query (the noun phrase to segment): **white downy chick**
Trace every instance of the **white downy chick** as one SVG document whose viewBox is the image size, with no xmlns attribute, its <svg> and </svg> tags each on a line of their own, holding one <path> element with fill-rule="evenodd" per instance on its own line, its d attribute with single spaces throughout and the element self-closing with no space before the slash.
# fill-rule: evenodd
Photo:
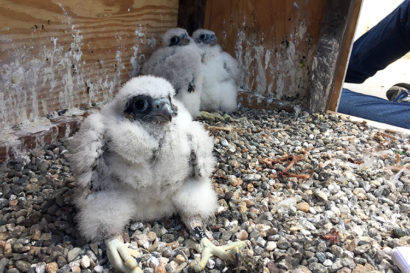
<svg viewBox="0 0 410 273">
<path fill-rule="evenodd" d="M 202 29 L 198 29 L 193 33 L 192 37 L 195 42 L 201 51 L 202 59 L 202 64 L 203 84 L 201 92 L 201 110 L 210 111 L 223 111 L 227 113 L 233 112 L 237 107 L 237 98 L 238 82 L 240 74 L 238 63 L 232 56 L 222 50 L 213 31 Z"/>
<path fill-rule="evenodd" d="M 115 269 L 125 272 L 141 272 L 133 258 L 132 250 L 126 247 L 119 238 L 126 224 L 132 219 L 141 221 L 158 219 L 178 213 L 184 222 L 191 228 L 191 219 L 201 219 L 205 219 L 213 215 L 217 207 L 217 200 L 210 179 L 215 163 L 215 159 L 212 153 L 213 147 L 213 140 L 199 122 L 194 121 L 183 105 L 173 98 L 175 91 L 171 84 L 164 79 L 151 76 L 140 76 L 132 79 L 124 85 L 114 99 L 103 107 L 100 112 L 91 115 L 84 120 L 80 129 L 69 142 L 71 168 L 77 180 L 78 193 L 75 198 L 75 203 L 79 210 L 78 216 L 79 230 L 87 240 L 106 240 L 108 257 Z"/>
<path fill-rule="evenodd" d="M 176 99 L 182 102 L 194 119 L 198 115 L 200 106 L 200 95 L 202 86 L 201 57 L 197 47 L 187 33 L 185 29 L 179 28 L 174 28 L 167 31 L 163 36 L 162 47 L 155 51 L 151 56 L 144 64 L 142 70 L 142 75 L 151 75 L 165 78 L 173 85 L 176 91 Z"/>
</svg>

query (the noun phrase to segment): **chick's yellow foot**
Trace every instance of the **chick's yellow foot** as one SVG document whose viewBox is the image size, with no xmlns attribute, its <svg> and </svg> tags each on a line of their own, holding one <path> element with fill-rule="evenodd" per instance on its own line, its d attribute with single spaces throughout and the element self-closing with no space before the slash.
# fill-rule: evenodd
<svg viewBox="0 0 410 273">
<path fill-rule="evenodd" d="M 203 271 L 208 261 L 211 256 L 216 256 L 223 260 L 231 263 L 235 263 L 235 257 L 240 254 L 241 250 L 248 245 L 247 241 L 242 241 L 234 242 L 221 246 L 216 246 L 206 238 L 202 238 L 199 244 L 191 246 L 199 253 L 201 253 L 201 259 L 199 263 L 194 266 L 195 271 L 198 272 Z"/>
<path fill-rule="evenodd" d="M 113 238 L 106 241 L 107 253 L 108 258 L 112 266 L 117 270 L 121 272 L 128 273 L 144 273 L 138 266 L 137 262 L 135 258 L 139 257 L 140 253 L 136 250 L 129 248 L 123 243 L 121 239 L 117 238 Z"/>
</svg>

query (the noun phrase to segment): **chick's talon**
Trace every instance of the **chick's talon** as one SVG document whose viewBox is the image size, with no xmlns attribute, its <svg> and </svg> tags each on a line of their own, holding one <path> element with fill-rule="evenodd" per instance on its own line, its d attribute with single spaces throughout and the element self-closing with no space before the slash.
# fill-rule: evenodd
<svg viewBox="0 0 410 273">
<path fill-rule="evenodd" d="M 118 238 L 114 238 L 106 241 L 107 253 L 108 258 L 113 267 L 117 270 L 121 272 L 128 273 L 144 273 L 138 266 L 138 262 L 134 259 L 140 256 L 140 253 L 136 250 L 129 248 Z"/>
<path fill-rule="evenodd" d="M 201 259 L 199 263 L 194 266 L 195 271 L 198 272 L 203 271 L 207 263 L 211 256 L 216 256 L 225 261 L 233 263 L 238 260 L 238 257 L 242 249 L 248 245 L 248 241 L 242 241 L 234 242 L 221 246 L 216 246 L 206 238 L 202 238 L 200 243 L 195 245 L 194 248 L 198 253 L 201 253 Z"/>
</svg>

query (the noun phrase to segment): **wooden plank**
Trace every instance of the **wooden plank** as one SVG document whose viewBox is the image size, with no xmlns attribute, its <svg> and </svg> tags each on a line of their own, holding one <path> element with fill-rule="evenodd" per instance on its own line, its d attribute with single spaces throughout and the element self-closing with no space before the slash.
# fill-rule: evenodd
<svg viewBox="0 0 410 273">
<path fill-rule="evenodd" d="M 107 101 L 115 94 L 119 86 L 137 73 L 146 55 L 151 53 L 160 39 L 160 35 L 169 28 L 177 26 L 178 0 L 121 0 L 117 1 L 99 0 L 62 0 L 58 1 L 48 0 L 0 0 L 0 128 L 9 127 L 28 120 L 32 121 L 51 112 L 76 107 L 86 107 Z"/>
<path fill-rule="evenodd" d="M 205 13 L 206 7 L 206 0 L 179 0 L 178 19 L 178 26 L 187 30 L 190 35 L 197 29 L 203 28 L 204 24 Z"/>
<path fill-rule="evenodd" d="M 238 60 L 243 71 L 241 78 L 241 87 L 247 92 L 255 92 L 269 99 L 292 100 L 306 97 L 310 81 L 311 66 L 319 38 L 321 18 L 324 12 L 326 0 L 307 1 L 303 0 L 290 1 L 284 0 L 271 1 L 267 0 L 250 1 L 244 0 L 207 0 L 204 28 L 215 31 L 221 46 Z M 261 103 L 252 107 L 262 107 Z"/>
<path fill-rule="evenodd" d="M 331 92 L 331 96 L 329 104 L 327 109 L 332 111 L 336 111 L 339 100 L 342 87 L 346 73 L 351 50 L 358 20 L 362 3 L 362 0 L 353 1 L 347 16 L 347 29 L 343 38 L 341 53 L 338 62 L 334 79 L 334 86 Z"/>
<path fill-rule="evenodd" d="M 315 56 L 313 61 L 311 82 L 309 89 L 310 96 L 308 106 L 309 111 L 314 112 L 321 111 L 325 111 L 328 107 L 333 89 L 335 86 L 337 68 L 341 61 L 344 46 L 351 46 L 346 44 L 347 40 L 348 30 L 347 26 L 353 15 L 355 4 L 362 0 L 351 0 L 347 1 L 329 0 L 327 3 L 324 17 L 322 23 L 320 38 Z"/>
</svg>

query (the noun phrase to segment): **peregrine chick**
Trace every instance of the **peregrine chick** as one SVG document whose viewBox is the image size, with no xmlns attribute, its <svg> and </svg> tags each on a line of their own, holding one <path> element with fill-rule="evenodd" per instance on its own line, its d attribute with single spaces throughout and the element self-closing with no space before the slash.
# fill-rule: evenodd
<svg viewBox="0 0 410 273">
<path fill-rule="evenodd" d="M 200 49 L 202 54 L 202 64 L 203 84 L 201 92 L 201 103 L 200 110 L 215 111 L 221 110 L 228 113 L 234 111 L 237 107 L 237 94 L 239 75 L 239 67 L 237 61 L 227 53 L 223 51 L 217 43 L 217 39 L 214 32 L 206 29 L 198 29 L 193 33 L 192 37 L 197 45 Z"/>
<path fill-rule="evenodd" d="M 164 79 L 151 76 L 140 76 L 132 79 L 124 85 L 114 99 L 103 107 L 100 112 L 88 116 L 83 122 L 80 129 L 69 142 L 71 168 L 77 180 L 78 188 L 75 203 L 79 210 L 78 217 L 79 229 L 83 236 L 90 240 L 105 240 L 107 247 L 107 255 L 113 267 L 122 272 L 142 272 L 133 257 L 135 253 L 122 242 L 121 235 L 125 225 L 132 219 L 139 220 L 151 220 L 158 219 L 178 213 L 185 224 L 192 232 L 207 242 L 202 227 L 202 220 L 212 216 L 217 207 L 216 195 L 211 184 L 210 177 L 215 165 L 215 159 L 212 154 L 213 140 L 199 122 L 193 121 L 183 105 L 173 99 L 174 90 L 171 84 Z"/>
<path fill-rule="evenodd" d="M 165 78 L 173 85 L 176 91 L 176 98 L 182 102 L 192 116 L 195 117 L 198 115 L 200 106 L 200 96 L 202 84 L 201 65 L 201 57 L 198 49 L 195 44 L 191 39 L 185 29 L 179 28 L 174 28 L 167 31 L 163 36 L 162 47 L 155 51 L 143 66 L 142 71 L 142 75 L 152 75 Z"/>
</svg>

